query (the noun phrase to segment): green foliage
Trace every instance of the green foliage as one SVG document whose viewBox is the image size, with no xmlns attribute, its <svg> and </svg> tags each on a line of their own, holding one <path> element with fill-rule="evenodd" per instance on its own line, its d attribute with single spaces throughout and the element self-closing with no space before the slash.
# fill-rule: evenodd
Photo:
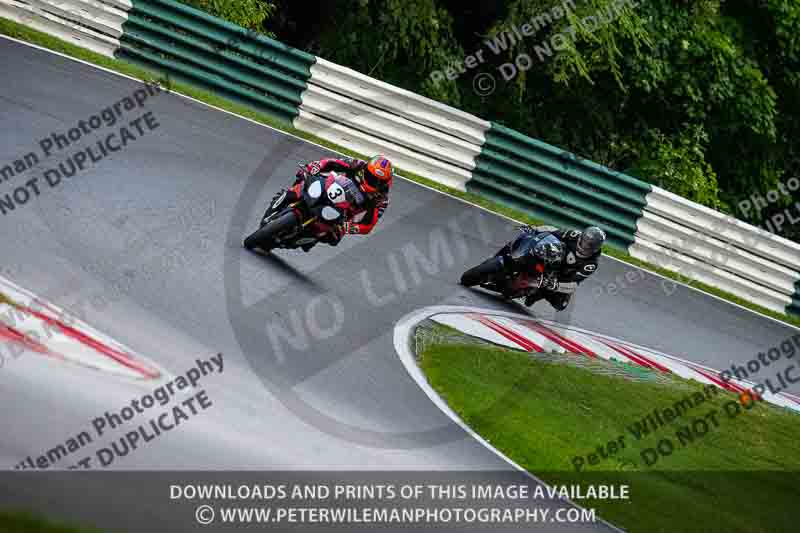
<svg viewBox="0 0 800 533">
<path fill-rule="evenodd" d="M 440 97 L 451 102 L 458 102 L 458 97 L 453 84 L 433 84 L 430 79 L 430 73 L 463 56 L 463 49 L 456 43 L 452 30 L 452 17 L 433 0 L 338 0 L 337 22 L 323 28 L 320 35 L 320 46 L 325 58 L 394 84 Z"/>
<path fill-rule="evenodd" d="M 624 52 L 620 45 L 622 41 L 629 41 L 637 54 L 650 44 L 650 38 L 639 12 L 629 4 L 615 0 L 587 0 L 574 2 L 575 10 L 558 10 L 564 2 L 548 0 L 513 0 L 510 5 L 507 17 L 494 25 L 489 34 L 494 35 L 507 28 L 516 27 L 541 17 L 552 22 L 508 52 L 508 59 L 512 60 L 520 53 L 526 53 L 532 57 L 538 57 L 534 47 L 538 46 L 551 49 L 559 46 L 550 37 L 559 34 L 566 37 L 564 46 L 545 66 L 553 83 L 568 85 L 579 77 L 592 84 L 592 73 L 610 72 L 619 85 L 624 91 L 621 62 Z M 523 72 L 513 83 L 524 85 L 526 76 Z"/>
<path fill-rule="evenodd" d="M 748 54 L 758 62 L 778 96 L 777 101 L 776 140 L 769 143 L 751 143 L 743 146 L 740 168 L 729 168 L 725 160 L 713 163 L 726 175 L 730 173 L 749 174 L 750 180 L 741 180 L 738 186 L 727 191 L 732 203 L 757 192 L 763 193 L 775 187 L 779 181 L 800 176 L 800 32 L 800 2 L 793 0 L 742 0 L 725 4 L 723 14 L 735 23 L 742 43 Z M 785 236 L 800 242 L 800 227 L 796 226 L 787 229 Z M 772 209 L 767 209 L 752 221 L 756 222 L 771 214 Z M 782 206 L 776 205 L 774 210 L 779 210 Z"/>
<path fill-rule="evenodd" d="M 511 80 L 515 90 L 500 87 L 503 97 L 480 106 L 483 117 L 497 119 L 514 128 L 618 170 L 633 169 L 637 174 L 671 191 L 711 207 L 725 209 L 740 196 L 776 185 L 775 160 L 769 161 L 763 150 L 779 140 L 779 98 L 760 62 L 747 51 L 738 25 L 721 14 L 719 0 L 650 2 L 631 3 L 619 10 L 617 1 L 593 0 L 576 3 L 577 9 L 507 51 L 503 61 L 512 61 L 521 51 L 533 56 L 535 47 L 552 42 L 554 34 L 570 35 L 568 27 L 578 28 L 566 49 Z M 510 26 L 521 24 L 561 3 L 544 0 L 512 0 L 506 17 L 491 28 L 494 34 Z M 580 21 L 593 14 L 604 22 L 593 33 L 583 30 Z"/>
<path fill-rule="evenodd" d="M 683 11 L 661 5 L 653 8 L 654 21 L 652 33 L 657 36 L 653 50 L 639 59 L 630 69 L 631 84 L 646 94 L 656 95 L 667 105 L 669 113 L 677 113 L 680 120 L 710 122 L 711 130 L 740 133 L 744 130 L 771 139 L 775 139 L 776 96 L 755 61 L 745 55 L 742 47 L 735 42 L 732 34 L 724 28 L 718 18 L 700 17 L 690 11 Z"/>
<path fill-rule="evenodd" d="M 5 533 L 99 533 L 99 530 L 93 528 L 59 524 L 52 522 L 45 518 L 29 512 L 10 511 L 4 510 L 0 512 L 0 532 Z"/>
<path fill-rule="evenodd" d="M 715 208 L 719 207 L 717 177 L 711 166 L 704 159 L 705 146 L 709 138 L 700 126 L 687 126 L 686 130 L 673 139 L 656 129 L 649 130 L 646 138 L 637 149 L 636 166 L 629 171 L 640 178 L 696 202 Z"/>
<path fill-rule="evenodd" d="M 238 0 L 234 2 L 229 0 L 180 0 L 181 2 L 248 29 L 261 32 L 270 37 L 274 36 L 264 29 L 264 25 L 274 14 L 276 7 L 270 0 Z"/>
</svg>

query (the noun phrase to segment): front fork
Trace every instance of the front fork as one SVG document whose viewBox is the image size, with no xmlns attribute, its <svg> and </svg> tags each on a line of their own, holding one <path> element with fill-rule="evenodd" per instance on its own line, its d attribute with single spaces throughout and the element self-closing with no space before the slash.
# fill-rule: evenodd
<svg viewBox="0 0 800 533">
<path fill-rule="evenodd" d="M 498 255 L 503 265 L 504 278 L 495 283 L 504 295 L 511 298 L 518 298 L 528 296 L 537 292 L 542 289 L 545 280 L 545 276 L 540 274 L 537 278 L 532 279 L 527 272 L 521 272 L 511 257 L 506 254 Z"/>
</svg>

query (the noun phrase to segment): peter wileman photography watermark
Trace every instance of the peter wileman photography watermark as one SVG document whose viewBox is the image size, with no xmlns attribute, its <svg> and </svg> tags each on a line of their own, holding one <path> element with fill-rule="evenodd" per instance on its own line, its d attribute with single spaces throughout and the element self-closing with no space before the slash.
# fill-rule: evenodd
<svg viewBox="0 0 800 533">
<path fill-rule="evenodd" d="M 577 6 L 573 0 L 565 0 L 560 4 L 531 18 L 528 22 L 501 31 L 483 42 L 486 48 L 480 49 L 460 60 L 449 65 L 443 70 L 431 71 L 430 78 L 435 84 L 446 80 L 454 80 L 468 71 L 476 68 L 487 61 L 483 54 L 486 49 L 496 56 L 513 48 L 525 38 L 534 36 L 537 32 L 575 12 Z M 591 15 L 578 19 L 578 25 L 569 25 L 533 46 L 534 55 L 539 63 L 543 63 L 557 53 L 567 49 L 576 42 L 579 30 L 585 34 L 591 34 L 611 24 L 622 16 L 627 8 L 634 9 L 641 4 L 636 0 L 616 0 L 607 6 Z M 483 72 L 476 74 L 473 80 L 473 89 L 480 96 L 489 96 L 494 92 L 497 82 L 496 76 L 499 74 L 503 81 L 508 82 L 515 78 L 519 73 L 530 70 L 536 62 L 530 54 L 521 51 L 511 62 L 503 63 L 495 67 L 497 73 Z"/>
<path fill-rule="evenodd" d="M 758 193 L 753 193 L 746 199 L 740 201 L 737 206 L 742 217 L 748 218 L 755 213 L 759 213 L 764 209 L 777 202 L 783 197 L 788 197 L 793 200 L 797 198 L 800 187 L 800 179 L 795 176 L 783 182 L 779 183 L 777 188 L 769 190 L 764 196 Z M 775 234 L 780 234 L 786 222 L 790 227 L 800 222 L 800 202 L 796 201 L 791 205 L 779 212 L 773 214 L 760 226 Z"/>
<path fill-rule="evenodd" d="M 764 368 L 768 367 L 782 359 L 789 360 L 795 357 L 800 351 L 800 333 L 784 340 L 779 344 L 770 348 L 765 352 L 761 352 L 754 358 L 742 365 L 732 364 L 730 368 L 720 372 L 719 377 L 726 383 L 735 378 L 740 380 L 751 379 Z M 800 383 L 800 373 L 793 375 L 797 369 L 794 364 L 787 364 L 780 370 L 773 370 L 776 381 L 768 378 L 755 385 L 752 390 L 757 399 L 765 392 L 776 394 L 789 388 L 789 384 Z"/>
<path fill-rule="evenodd" d="M 701 391 L 694 391 L 670 405 L 655 408 L 645 414 L 638 420 L 628 426 L 627 430 L 636 441 L 655 433 L 673 421 L 687 414 L 698 407 L 713 399 L 722 390 L 713 385 L 705 385 Z M 597 466 L 602 462 L 612 458 L 626 448 L 625 434 L 620 434 L 617 438 L 599 444 L 596 449 L 583 455 L 573 456 L 572 463 L 576 471 L 584 470 L 587 466 Z"/>
<path fill-rule="evenodd" d="M 5 216 L 42 194 L 45 187 L 56 188 L 66 179 L 73 177 L 158 128 L 160 124 L 150 110 L 121 125 L 117 125 L 131 112 L 141 109 L 149 98 L 171 90 L 171 84 L 168 77 L 157 82 L 145 82 L 144 86 L 85 119 L 81 119 L 72 127 L 66 130 L 53 132 L 38 141 L 37 148 L 21 155 L 4 165 L 0 165 L 0 184 L 19 180 L 25 173 L 58 154 L 106 128 L 116 128 L 103 136 L 92 145 L 76 151 L 58 163 L 45 170 L 40 176 L 33 177 L 22 183 L 18 183 L 11 192 L 0 193 L 0 213 Z"/>
<path fill-rule="evenodd" d="M 661 458 L 671 456 L 675 451 L 687 448 L 695 443 L 703 440 L 712 430 L 720 427 L 722 419 L 734 420 L 742 414 L 752 409 L 756 403 L 756 397 L 744 393 L 738 400 L 729 400 L 724 403 L 721 411 L 714 408 L 702 415 L 693 418 L 684 425 L 675 430 L 674 437 L 668 436 L 661 438 L 655 446 L 641 450 L 640 456 L 644 465 L 648 467 L 654 466 Z M 721 416 L 724 411 L 725 417 Z"/>
<path fill-rule="evenodd" d="M 439 82 L 445 79 L 454 80 L 461 75 L 485 62 L 484 53 L 487 49 L 496 56 L 514 46 L 524 38 L 532 36 L 540 30 L 565 17 L 567 12 L 574 11 L 576 7 L 574 0 L 566 0 L 559 5 L 532 17 L 529 21 L 519 26 L 513 26 L 509 29 L 505 29 L 488 39 L 484 40 L 485 50 L 483 47 L 466 56 L 462 60 L 453 62 L 443 70 L 435 70 L 429 75 L 433 82 Z"/>
<path fill-rule="evenodd" d="M 639 456 L 644 466 L 652 467 L 662 458 L 670 456 L 677 450 L 685 449 L 696 443 L 700 442 L 715 429 L 721 427 L 723 419 L 733 420 L 752 409 L 760 399 L 755 393 L 745 392 L 734 399 L 725 400 L 721 410 L 714 407 L 704 413 L 688 418 L 678 426 L 672 426 L 673 422 L 688 415 L 720 394 L 723 390 L 713 385 L 704 385 L 702 392 L 696 391 L 675 402 L 671 405 L 658 407 L 647 413 L 639 420 L 628 426 L 627 430 L 633 438 L 633 444 L 649 437 L 657 437 L 657 432 L 666 427 L 671 427 L 675 430 L 666 435 L 660 435 L 657 444 L 639 449 Z M 589 466 L 596 466 L 619 455 L 626 447 L 625 434 L 620 434 L 616 439 L 600 443 L 593 451 L 573 457 L 572 464 L 576 471 L 583 471 Z M 635 468 L 639 466 L 633 461 L 619 459 L 621 465 Z"/>
<path fill-rule="evenodd" d="M 11 329 L 20 335 L 18 339 L 0 343 L 0 371 L 26 354 L 36 353 L 30 349 L 51 340 L 54 336 L 65 335 L 56 323 L 69 327 L 75 327 L 90 320 L 90 314 L 111 312 L 115 305 L 136 292 L 136 282 L 174 272 L 191 264 L 191 260 L 184 250 L 174 248 L 156 238 L 160 232 L 168 231 L 196 238 L 195 250 L 208 251 L 214 244 L 208 228 L 221 222 L 216 198 L 190 199 L 159 209 L 158 215 L 163 223 L 148 227 L 137 223 L 137 232 L 128 234 L 124 240 L 121 253 L 105 257 L 94 257 L 82 265 L 87 273 L 101 277 L 104 272 L 120 270 L 120 264 L 127 268 L 135 267 L 138 276 L 122 276 L 101 287 L 89 287 L 76 275 L 62 277 L 57 287 L 39 295 L 25 307 L 13 302 L 9 305 L 0 304 L 0 328 Z M 69 301 L 66 307 L 61 306 L 54 315 L 55 322 L 45 324 L 39 332 L 25 326 L 31 312 L 40 312 L 47 308 L 53 309 L 51 302 Z M 8 298 L 2 291 L 3 278 L 11 280 L 24 278 L 26 265 L 0 267 L 0 297 Z M 149 209 L 120 210 L 120 214 L 142 219 L 151 215 Z M 128 261 L 135 257 L 134 263 Z"/>
<path fill-rule="evenodd" d="M 207 359 L 197 359 L 194 366 L 172 380 L 157 387 L 148 393 L 134 398 L 118 410 L 106 411 L 91 420 L 89 424 L 91 429 L 85 429 L 67 437 L 64 441 L 44 451 L 36 458 L 29 456 L 15 466 L 14 470 L 43 469 L 53 467 L 66 458 L 70 458 L 98 440 L 108 438 L 112 430 L 128 431 L 86 456 L 66 467 L 72 469 L 107 468 L 120 459 L 187 422 L 193 417 L 212 407 L 213 403 L 204 389 L 194 392 L 203 377 L 224 373 L 223 353 L 219 353 Z M 134 428 L 126 425 L 141 415 L 148 416 L 148 411 L 161 407 L 166 409 L 154 414 Z M 166 408 L 169 403 L 175 401 L 179 395 L 187 396 L 176 405 Z"/>
</svg>

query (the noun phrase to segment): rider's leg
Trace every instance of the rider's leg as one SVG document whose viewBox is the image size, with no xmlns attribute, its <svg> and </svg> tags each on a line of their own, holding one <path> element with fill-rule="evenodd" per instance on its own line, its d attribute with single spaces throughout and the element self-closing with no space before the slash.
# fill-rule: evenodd
<svg viewBox="0 0 800 533">
<path fill-rule="evenodd" d="M 261 226 L 265 225 L 268 219 L 276 213 L 281 211 L 291 204 L 300 199 L 300 192 L 297 182 L 295 185 L 288 189 L 278 192 L 273 198 L 261 221 Z"/>
<path fill-rule="evenodd" d="M 323 242 L 332 246 L 336 246 L 341 241 L 330 234 L 326 234 L 313 242 L 301 245 L 301 249 L 305 252 L 309 252 L 318 242 Z"/>
<path fill-rule="evenodd" d="M 510 253 L 511 249 L 510 243 L 508 243 L 502 247 L 495 255 L 495 257 L 497 257 L 505 255 L 509 253 Z"/>
<path fill-rule="evenodd" d="M 532 306 L 533 304 L 546 297 L 545 291 L 541 290 L 537 290 L 525 297 L 524 304 L 528 307 Z"/>
</svg>

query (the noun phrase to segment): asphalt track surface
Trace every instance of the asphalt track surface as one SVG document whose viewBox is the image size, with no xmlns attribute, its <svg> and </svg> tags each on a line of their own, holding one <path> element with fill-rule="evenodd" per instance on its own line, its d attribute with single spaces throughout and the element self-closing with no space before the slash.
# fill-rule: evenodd
<svg viewBox="0 0 800 533">
<path fill-rule="evenodd" d="M 160 126 L 110 157 L 0 218 L 3 275 L 68 309 L 78 308 L 88 322 L 178 375 L 194 365 L 194 359 L 224 353 L 225 373 L 206 377 L 203 384 L 214 403 L 213 409 L 114 464 L 124 469 L 406 469 L 431 470 L 506 469 L 507 464 L 473 440 L 432 405 L 403 368 L 392 345 L 393 325 L 407 313 L 428 305 L 455 304 L 524 312 L 526 308 L 456 285 L 460 272 L 491 254 L 515 233 L 511 222 L 403 179 L 396 182 L 388 211 L 372 235 L 349 237 L 337 247 L 319 246 L 310 253 L 277 251 L 276 257 L 259 256 L 241 249 L 241 238 L 254 227 L 271 195 L 292 180 L 297 162 L 331 156 L 332 152 L 173 94 L 155 96 L 129 119 L 151 110 Z M 527 312 L 641 344 L 719 369 L 747 360 L 798 332 L 794 329 L 615 261 L 605 260 L 565 313 L 555 314 L 542 302 Z M 10 468 L 30 454 L 35 456 L 85 428 L 93 417 L 125 404 L 153 387 L 40 358 L 26 357 L 7 363 L 0 373 L 0 464 Z M 0 83 L 0 161 L 5 164 L 36 148 L 39 139 L 71 127 L 140 87 L 137 82 L 30 47 L 0 38 L 3 77 Z M 73 152 L 70 147 L 27 173 L 0 184 L 2 195 Z M 605 288 L 615 280 L 628 286 L 609 293 Z"/>
</svg>

